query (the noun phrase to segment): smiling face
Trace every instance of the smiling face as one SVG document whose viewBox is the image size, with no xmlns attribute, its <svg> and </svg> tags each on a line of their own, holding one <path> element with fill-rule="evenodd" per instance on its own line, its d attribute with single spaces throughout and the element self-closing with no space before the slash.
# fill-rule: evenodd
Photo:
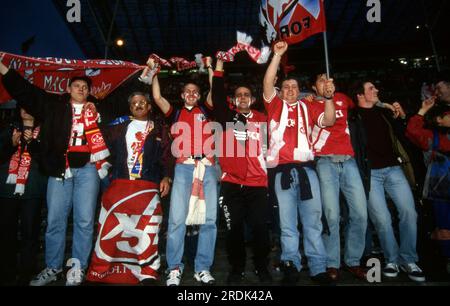
<svg viewBox="0 0 450 306">
<path fill-rule="evenodd" d="M 299 85 L 297 81 L 293 79 L 288 79 L 284 81 L 283 82 L 280 91 L 280 95 L 281 99 L 285 100 L 288 104 L 292 104 L 297 102 L 298 101 L 298 97 L 300 93 Z"/>
<path fill-rule="evenodd" d="M 87 102 L 87 98 L 89 95 L 89 87 L 86 81 L 80 80 L 76 80 L 71 83 L 71 84 L 67 89 L 67 91 L 70 95 L 73 102 L 78 103 L 85 103 Z"/>
<path fill-rule="evenodd" d="M 133 96 L 130 101 L 130 110 L 134 118 L 138 120 L 146 120 L 148 119 L 148 115 L 151 109 L 151 105 L 150 104 L 147 100 L 145 96 L 141 95 L 138 94 Z"/>
<path fill-rule="evenodd" d="M 249 112 L 253 97 L 252 96 L 250 89 L 246 87 L 238 87 L 235 91 L 235 102 L 237 109 L 241 112 Z"/>
<path fill-rule="evenodd" d="M 376 88 L 374 84 L 370 82 L 366 82 L 363 86 L 364 90 L 364 94 L 358 94 L 357 96 L 358 100 L 358 104 L 362 107 L 373 107 L 379 100 L 378 94 L 379 90 Z"/>
<path fill-rule="evenodd" d="M 198 86 L 194 84 L 190 83 L 184 86 L 181 96 L 186 106 L 193 106 L 197 105 L 198 101 L 200 100 L 200 90 Z"/>
</svg>

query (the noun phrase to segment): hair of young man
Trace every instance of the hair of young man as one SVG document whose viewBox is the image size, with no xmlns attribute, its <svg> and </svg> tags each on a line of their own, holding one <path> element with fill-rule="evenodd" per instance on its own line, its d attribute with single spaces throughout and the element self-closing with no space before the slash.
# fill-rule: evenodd
<svg viewBox="0 0 450 306">
<path fill-rule="evenodd" d="M 191 81 L 186 83 L 182 86 L 182 91 L 183 93 L 188 85 L 193 85 L 197 87 L 199 94 L 201 94 L 201 87 L 196 83 Z"/>
<path fill-rule="evenodd" d="M 91 78 L 84 76 L 74 76 L 76 77 L 72 77 L 69 81 L 69 87 L 76 81 L 82 81 L 86 82 L 87 86 L 88 86 L 88 90 L 90 91 L 92 86 L 92 82 Z"/>
</svg>

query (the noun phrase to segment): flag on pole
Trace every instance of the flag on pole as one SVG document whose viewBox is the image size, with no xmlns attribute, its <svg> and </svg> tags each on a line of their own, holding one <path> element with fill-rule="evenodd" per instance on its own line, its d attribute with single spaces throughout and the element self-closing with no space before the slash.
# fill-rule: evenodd
<svg viewBox="0 0 450 306">
<path fill-rule="evenodd" d="M 277 40 L 283 40 L 290 44 L 298 43 L 315 34 L 326 31 L 326 26 L 324 4 L 324 0 L 262 0 L 260 14 L 260 22 L 266 31 L 266 39 L 270 42 Z"/>
<path fill-rule="evenodd" d="M 50 57 L 42 58 L 27 57 L 6 53 L 0 53 L 0 57 L 3 63 L 10 68 L 14 69 L 27 80 L 38 87 L 52 93 L 62 94 L 66 92 L 67 85 L 70 79 L 75 76 L 85 76 L 90 77 L 92 81 L 91 94 L 98 99 L 103 99 L 124 82 L 139 71 L 146 67 L 129 62 L 117 60 L 78 60 L 55 58 Z M 0 104 L 12 100 L 8 93 L 4 88 L 0 77 Z"/>
</svg>

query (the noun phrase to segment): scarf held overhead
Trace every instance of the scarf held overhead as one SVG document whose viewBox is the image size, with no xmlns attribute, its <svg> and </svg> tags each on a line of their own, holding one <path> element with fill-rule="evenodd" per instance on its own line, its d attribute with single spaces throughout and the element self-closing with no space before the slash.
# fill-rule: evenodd
<svg viewBox="0 0 450 306">
<path fill-rule="evenodd" d="M 0 57 L 6 66 L 15 70 L 32 84 L 48 92 L 52 93 L 61 94 L 65 93 L 69 81 L 72 77 L 79 76 L 85 76 L 91 78 L 92 82 L 91 94 L 98 99 L 103 99 L 133 75 L 145 67 L 133 63 L 117 60 L 78 60 L 54 58 L 51 57 L 41 58 L 26 57 L 7 53 L 0 53 Z M 8 93 L 4 88 L 0 77 L 0 104 L 12 100 Z"/>
</svg>

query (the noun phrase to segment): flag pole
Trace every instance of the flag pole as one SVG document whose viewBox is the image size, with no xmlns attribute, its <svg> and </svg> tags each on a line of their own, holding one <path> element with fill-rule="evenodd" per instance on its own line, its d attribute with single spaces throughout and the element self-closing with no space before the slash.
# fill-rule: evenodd
<svg viewBox="0 0 450 306">
<path fill-rule="evenodd" d="M 329 58 L 328 50 L 327 33 L 325 30 L 323 33 L 324 47 L 325 53 L 325 57 L 326 69 L 327 78 L 330 78 Z"/>
</svg>

